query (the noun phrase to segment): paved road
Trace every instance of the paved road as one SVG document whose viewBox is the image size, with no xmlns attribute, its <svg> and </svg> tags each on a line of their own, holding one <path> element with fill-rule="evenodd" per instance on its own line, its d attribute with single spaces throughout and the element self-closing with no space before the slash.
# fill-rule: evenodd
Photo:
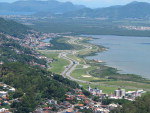
<svg viewBox="0 0 150 113">
<path fill-rule="evenodd" d="M 61 74 L 62 76 L 66 78 L 66 77 L 74 81 L 84 83 L 89 83 L 89 82 L 82 80 L 77 79 L 71 76 L 71 74 L 75 69 L 77 66 L 78 64 L 79 66 L 79 62 L 71 58 L 67 57 L 68 54 L 75 54 L 79 52 L 80 51 L 85 51 L 85 49 L 88 50 L 86 49 L 91 49 L 93 48 L 86 45 L 78 44 L 74 41 L 77 41 L 78 39 L 71 38 L 68 42 L 68 43 L 73 44 L 75 44 L 85 46 L 85 48 L 81 50 L 77 50 L 79 51 L 75 50 L 71 52 L 71 53 L 67 51 L 66 52 L 62 52 L 59 54 L 59 58 L 60 57 L 69 61 L 71 63 L 69 65 L 65 67 L 65 69 Z"/>
<path fill-rule="evenodd" d="M 78 64 L 79 66 L 79 62 L 71 58 L 67 57 L 68 54 L 75 54 L 79 52 L 80 51 L 86 51 L 93 48 L 91 47 L 93 46 L 79 44 L 77 45 L 81 45 L 85 47 L 84 49 L 80 50 L 76 51 L 78 50 L 70 51 L 71 50 L 67 51 L 61 51 L 60 55 L 59 53 L 59 57 L 60 57 L 69 61 L 70 63 L 69 65 L 65 67 L 65 70 L 61 73 L 63 77 L 68 78 L 74 81 L 84 83 L 90 84 L 88 83 L 101 86 L 112 87 L 118 87 L 118 85 L 114 85 L 102 84 L 94 82 L 90 82 L 82 80 L 77 79 L 71 76 L 71 74 L 75 69 L 77 66 Z M 73 44 L 77 44 L 75 41 L 79 40 L 77 39 L 72 39 L 68 41 L 68 43 Z M 126 88 L 133 89 L 137 89 L 136 87 L 126 86 L 124 87 Z M 149 89 L 146 90 L 150 91 Z"/>
<path fill-rule="evenodd" d="M 70 63 L 65 69 L 62 73 L 62 76 L 65 77 L 66 77 L 72 80 L 83 83 L 89 83 L 87 81 L 76 79 L 75 78 L 71 76 L 71 74 L 75 69 L 78 64 L 79 66 L 79 62 L 75 60 L 68 57 L 67 58 L 67 53 L 60 53 L 60 57 L 69 61 Z"/>
</svg>

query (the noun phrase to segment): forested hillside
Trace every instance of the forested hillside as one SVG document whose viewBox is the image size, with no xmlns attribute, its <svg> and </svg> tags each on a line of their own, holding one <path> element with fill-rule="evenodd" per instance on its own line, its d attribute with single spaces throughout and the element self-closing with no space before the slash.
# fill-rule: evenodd
<svg viewBox="0 0 150 113">
<path fill-rule="evenodd" d="M 46 68 L 42 68 L 40 65 L 46 65 L 46 61 L 37 57 L 39 54 L 32 49 L 21 45 L 20 44 L 19 42 L 11 38 L 9 38 L 7 34 L 14 36 L 20 36 L 22 33 L 26 33 L 26 27 L 19 30 L 19 27 L 18 30 L 18 34 L 16 35 L 16 31 L 13 30 L 15 26 L 24 26 L 20 24 L 16 25 L 13 21 L 14 24 L 9 24 L 9 22 L 2 19 L 1 20 L 1 24 L 6 25 L 6 27 L 0 27 L 1 29 L 5 31 L 5 34 L 0 34 L 0 82 L 4 83 L 10 86 L 15 88 L 17 90 L 13 93 L 9 94 L 10 96 L 11 97 L 8 97 L 13 99 L 12 104 L 9 106 L 14 109 L 13 110 L 14 112 L 19 113 L 28 113 L 34 111 L 37 106 L 41 104 L 43 100 L 48 99 L 54 99 L 60 102 L 64 100 L 65 99 L 65 95 L 68 91 L 72 92 L 74 88 L 79 88 L 79 85 L 75 82 L 69 80 L 59 75 L 57 75 L 46 70 Z M 7 29 L 7 24 L 9 26 L 11 27 Z M 40 64 L 38 65 L 32 65 L 34 61 L 34 64 Z"/>
<path fill-rule="evenodd" d="M 24 38 L 24 35 L 28 34 L 29 32 L 30 34 L 30 30 L 32 30 L 24 25 L 18 23 L 11 20 L 5 20 L 2 18 L 0 18 L 0 33 L 8 34 L 9 35 L 19 38 Z"/>
<path fill-rule="evenodd" d="M 73 88 L 77 88 L 80 87 L 76 83 L 64 78 L 59 75 L 56 75 L 51 73 L 46 71 L 47 70 L 42 69 L 39 67 L 33 67 L 22 63 L 17 62 L 13 63 L 6 63 L 0 66 L 1 71 L 0 72 L 0 77 L 1 75 L 0 81 L 12 86 L 13 87 L 14 87 L 17 89 L 15 93 L 11 95 L 14 99 L 18 99 L 11 105 L 12 108 L 16 108 L 17 112 L 18 113 L 27 113 L 33 111 L 37 105 L 40 105 L 40 101 L 41 103 L 44 98 L 50 99 L 54 99 L 60 101 L 64 100 L 66 92 L 71 91 L 73 91 Z M 19 97 L 19 102 L 18 100 Z"/>
</svg>

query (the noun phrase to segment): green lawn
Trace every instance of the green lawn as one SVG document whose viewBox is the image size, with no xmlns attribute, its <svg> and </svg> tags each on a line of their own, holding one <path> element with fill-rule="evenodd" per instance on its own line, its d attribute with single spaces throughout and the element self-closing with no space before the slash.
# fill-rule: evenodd
<svg viewBox="0 0 150 113">
<path fill-rule="evenodd" d="M 142 83 L 135 82 L 129 81 L 110 81 L 106 82 L 102 82 L 109 85 L 117 85 L 123 87 L 127 87 L 125 86 L 130 87 L 134 87 L 140 89 L 138 88 L 146 89 L 150 89 L 150 84 Z"/>
<path fill-rule="evenodd" d="M 56 53 L 45 53 L 44 55 L 49 58 L 55 59 L 59 57 L 57 56 L 60 54 Z"/>
<path fill-rule="evenodd" d="M 85 64 L 85 60 L 82 58 L 80 58 L 75 55 L 66 55 L 69 57 L 77 61 L 81 64 Z"/>
<path fill-rule="evenodd" d="M 90 87 L 94 88 L 98 88 L 104 91 L 102 92 L 104 93 L 111 94 L 115 93 L 113 92 L 119 88 L 120 87 L 116 87 L 112 86 L 114 87 L 110 86 L 106 86 L 99 84 L 98 85 L 90 84 Z M 81 86 L 82 85 L 83 88 L 88 89 L 89 84 L 84 83 L 80 83 L 78 82 Z M 127 91 L 132 91 L 135 89 L 126 88 L 122 88 L 125 89 Z"/>
<path fill-rule="evenodd" d="M 65 66 L 69 65 L 69 61 L 61 58 L 58 58 L 59 53 L 57 52 L 42 51 L 41 51 L 40 51 L 42 54 L 49 58 L 54 59 L 54 61 L 48 65 L 52 66 L 51 67 L 49 70 L 54 73 L 59 74 L 61 74 L 65 68 Z"/>
<path fill-rule="evenodd" d="M 71 76 L 75 77 L 74 78 L 86 81 L 98 81 L 92 84 L 91 83 L 91 87 L 95 88 L 96 87 L 103 90 L 104 93 L 108 93 L 109 94 L 114 92 L 114 90 L 118 89 L 120 87 L 126 89 L 128 92 L 128 90 L 145 89 L 150 89 L 150 85 L 149 84 L 133 82 L 125 81 L 107 81 L 109 79 L 94 77 L 89 75 L 89 73 L 91 70 L 95 70 L 99 65 L 95 65 L 95 64 L 85 68 L 85 66 L 90 65 L 87 60 L 83 59 L 85 58 L 78 57 L 78 55 L 85 55 L 89 53 L 94 52 L 99 50 L 99 47 L 98 47 L 94 45 L 89 45 L 92 46 L 92 49 L 84 49 L 81 51 L 80 51 L 75 55 L 70 54 L 68 55 L 67 56 L 79 62 L 80 63 L 72 73 Z M 39 51 L 47 57 L 54 59 L 54 63 L 53 61 L 50 65 L 52 68 L 48 69 L 51 71 L 58 74 L 61 74 L 65 68 L 65 66 L 69 65 L 69 61 L 66 60 L 61 58 L 58 58 L 59 53 L 57 52 L 43 51 Z M 88 84 L 80 83 L 79 84 L 83 85 L 83 86 L 86 90 L 88 86 Z M 76 41 L 78 43 L 83 44 L 85 44 L 79 41 Z M 102 80 L 106 80 L 106 81 L 100 82 Z M 60 40 L 63 41 L 67 41 L 65 40 Z M 75 43 L 74 45 L 76 45 Z"/>
<path fill-rule="evenodd" d="M 106 79 L 94 77 L 89 75 L 88 73 L 90 70 L 94 70 L 92 69 L 96 67 L 91 67 L 78 69 L 78 66 L 77 69 L 72 72 L 71 76 L 72 76 L 77 79 L 88 81 L 97 80 L 106 80 Z"/>
<path fill-rule="evenodd" d="M 79 69 L 84 67 L 82 66 L 84 65 L 77 65 L 76 69 L 77 68 L 78 69 L 79 67 Z"/>
<path fill-rule="evenodd" d="M 111 87 L 99 85 L 95 85 L 91 84 L 90 83 L 90 87 L 94 88 L 98 88 L 104 91 L 102 92 L 105 93 L 110 94 L 115 92 L 113 91 L 119 88 L 117 87 Z M 88 89 L 88 87 L 89 85 L 84 83 L 78 83 L 84 87 L 82 88 Z"/>
<path fill-rule="evenodd" d="M 49 69 L 49 70 L 54 73 L 58 74 L 62 74 L 60 73 L 63 72 L 65 68 L 65 66 L 69 65 L 69 61 L 66 60 L 61 58 L 57 58 L 54 62 L 49 65 L 53 68 Z"/>
</svg>

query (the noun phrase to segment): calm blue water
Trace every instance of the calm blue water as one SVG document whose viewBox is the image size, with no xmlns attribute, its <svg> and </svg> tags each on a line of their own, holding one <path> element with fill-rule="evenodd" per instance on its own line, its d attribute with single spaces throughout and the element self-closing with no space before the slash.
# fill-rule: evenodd
<svg viewBox="0 0 150 113">
<path fill-rule="evenodd" d="M 137 74 L 142 76 L 146 78 L 150 78 L 150 37 L 139 37 L 121 36 L 117 36 L 97 35 L 90 35 L 93 37 L 98 38 L 92 40 L 91 43 L 99 45 L 102 45 L 109 48 L 108 51 L 103 52 L 99 53 L 95 56 L 87 57 L 90 59 L 98 59 L 103 61 L 106 62 L 107 65 L 110 66 L 117 68 L 118 70 L 122 70 L 119 72 L 124 73 Z"/>
</svg>

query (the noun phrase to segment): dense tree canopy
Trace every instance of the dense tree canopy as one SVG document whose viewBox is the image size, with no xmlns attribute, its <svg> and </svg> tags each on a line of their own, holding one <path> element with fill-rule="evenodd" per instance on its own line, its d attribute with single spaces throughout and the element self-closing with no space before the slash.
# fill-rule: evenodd
<svg viewBox="0 0 150 113">
<path fill-rule="evenodd" d="M 20 38 L 24 38 L 24 35 L 29 33 L 30 28 L 29 28 L 22 24 L 20 24 L 11 20 L 5 20 L 2 18 L 0 18 L 0 32 L 6 34 L 16 37 Z"/>
<path fill-rule="evenodd" d="M 57 100 L 61 101 L 65 99 L 65 95 L 67 91 L 74 91 L 71 89 L 75 88 L 79 88 L 78 84 L 74 82 L 64 78 L 62 76 L 53 74 L 51 77 L 52 73 L 40 68 L 41 67 L 33 67 L 26 64 L 16 62 L 14 63 L 6 63 L 2 65 L 0 65 L 1 72 L 0 73 L 0 77 L 1 75 L 0 81 L 12 86 L 16 88 L 17 90 L 17 92 L 12 96 L 15 97 L 21 97 L 21 101 L 20 102 L 16 102 L 12 104 L 12 107 L 15 107 L 20 112 L 25 109 L 29 111 L 33 111 L 34 109 L 39 103 L 42 98 L 46 98 L 51 99 L 53 98 Z"/>
<path fill-rule="evenodd" d="M 57 101 L 62 101 L 65 99 L 65 95 L 67 91 L 73 91 L 74 88 L 79 88 L 79 85 L 75 82 L 66 79 L 59 75 L 53 74 L 45 69 L 42 68 L 38 66 L 31 66 L 30 63 L 34 61 L 36 63 L 45 65 L 47 61 L 40 59 L 39 59 L 34 56 L 35 52 L 31 49 L 22 46 L 14 40 L 13 39 L 9 39 L 4 35 L 0 35 L 0 43 L 1 41 L 0 50 L 0 56 L 1 54 L 0 61 L 4 62 L 0 66 L 0 77 L 1 75 L 0 81 L 13 87 L 16 88 L 16 92 L 11 96 L 14 98 L 20 98 L 20 100 L 15 102 L 11 105 L 12 108 L 16 108 L 16 112 L 19 113 L 27 113 L 33 111 L 37 105 L 39 105 L 41 101 L 45 98 L 59 100 Z"/>
</svg>

